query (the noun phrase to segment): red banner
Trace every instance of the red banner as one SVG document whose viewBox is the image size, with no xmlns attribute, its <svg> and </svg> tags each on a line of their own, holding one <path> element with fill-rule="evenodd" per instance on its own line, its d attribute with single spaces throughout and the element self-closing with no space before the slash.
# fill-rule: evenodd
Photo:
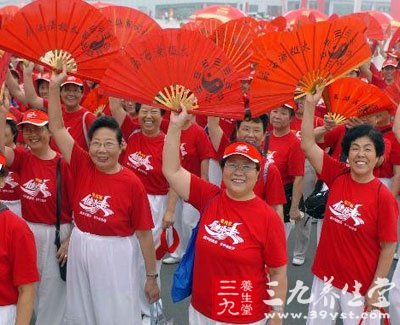
<svg viewBox="0 0 400 325">
<path fill-rule="evenodd" d="M 391 0 L 391 11 L 390 13 L 393 18 L 397 20 L 400 20 L 400 1 L 398 0 Z"/>
</svg>

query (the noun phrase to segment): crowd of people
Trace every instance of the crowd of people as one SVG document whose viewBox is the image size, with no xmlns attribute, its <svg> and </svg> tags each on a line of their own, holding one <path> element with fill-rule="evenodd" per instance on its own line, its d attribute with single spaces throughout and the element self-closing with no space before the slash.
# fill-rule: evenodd
<svg viewBox="0 0 400 325">
<path fill-rule="evenodd" d="M 362 315 L 366 324 L 379 324 L 385 292 L 389 291 L 390 306 L 386 310 L 393 324 L 400 324 L 400 263 L 391 279 L 387 277 L 396 257 L 398 237 L 398 196 L 400 188 L 400 112 L 381 111 L 362 118 L 353 118 L 340 125 L 327 115 L 322 98 L 323 87 L 256 117 L 246 111 L 243 121 L 191 115 L 183 104 L 178 112 L 170 112 L 156 107 L 102 95 L 95 83 L 67 75 L 66 65 L 62 71 L 46 71 L 43 66 L 22 62 L 14 57 L 8 69 L 0 109 L 0 325 L 28 325 L 33 321 L 39 325 L 150 324 L 154 303 L 160 304 L 160 290 L 170 291 L 171 283 L 160 283 L 161 263 L 178 263 L 184 255 L 193 228 L 198 224 L 193 271 L 192 297 L 188 312 L 190 324 L 283 324 L 287 291 L 288 263 L 304 268 L 313 222 L 303 204 L 313 191 L 318 179 L 330 189 L 324 216 L 317 221 L 318 243 L 311 270 L 314 276 L 311 291 L 312 297 L 326 297 L 309 302 L 308 324 L 334 324 L 341 314 L 348 315 L 342 322 L 347 325 L 358 324 Z M 400 94 L 394 86 L 400 77 L 397 43 L 385 60 L 380 72 L 371 61 L 354 69 L 348 75 L 389 90 L 393 99 L 400 101 Z M 180 240 L 177 250 L 169 256 L 157 254 L 163 231 L 176 227 Z M 293 252 L 287 251 L 287 240 L 292 231 L 295 243 Z M 251 78 L 242 81 L 244 97 Z M 66 280 L 60 275 L 67 265 Z"/>
</svg>

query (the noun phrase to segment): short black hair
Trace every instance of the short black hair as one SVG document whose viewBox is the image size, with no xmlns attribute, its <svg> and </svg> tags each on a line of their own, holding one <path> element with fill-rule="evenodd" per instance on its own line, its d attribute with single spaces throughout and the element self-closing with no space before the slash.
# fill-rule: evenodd
<svg viewBox="0 0 400 325">
<path fill-rule="evenodd" d="M 96 131 L 101 128 L 107 128 L 112 130 L 115 131 L 117 140 L 120 145 L 122 144 L 122 132 L 120 127 L 118 123 L 113 117 L 109 116 L 101 116 L 94 120 L 88 132 L 88 137 L 91 142 L 93 137 L 93 136 Z"/>
<path fill-rule="evenodd" d="M 137 115 L 142 107 L 142 103 L 139 103 L 135 102 L 135 111 Z M 160 108 L 154 107 L 155 108 L 159 109 L 160 111 L 161 116 L 163 116 L 164 115 L 166 111 L 165 110 Z"/>
<path fill-rule="evenodd" d="M 251 116 L 245 116 L 244 120 L 237 120 L 236 123 L 236 130 L 238 130 L 239 129 L 242 122 L 244 121 L 258 123 L 262 123 L 263 131 L 263 133 L 265 133 L 267 129 L 269 121 L 269 118 L 267 114 L 264 114 L 257 117 L 252 118 Z"/>
<path fill-rule="evenodd" d="M 9 125 L 11 132 L 13 136 L 13 142 L 16 143 L 18 135 L 18 130 L 17 123 L 13 120 L 8 120 L 7 119 L 6 124 Z"/>
<path fill-rule="evenodd" d="M 342 153 L 348 157 L 350 149 L 351 144 L 357 139 L 363 137 L 367 137 L 373 142 L 375 149 L 377 157 L 381 157 L 384 153 L 385 147 L 384 141 L 382 133 L 375 129 L 369 124 L 361 124 L 363 125 L 356 126 L 348 129 L 342 141 Z"/>
</svg>

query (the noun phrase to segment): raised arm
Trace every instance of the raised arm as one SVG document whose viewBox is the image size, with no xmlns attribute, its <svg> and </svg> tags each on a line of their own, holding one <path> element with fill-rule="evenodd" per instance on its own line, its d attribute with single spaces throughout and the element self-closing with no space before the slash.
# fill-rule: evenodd
<svg viewBox="0 0 400 325">
<path fill-rule="evenodd" d="M 24 90 L 27 103 L 33 108 L 38 109 L 43 109 L 44 107 L 44 103 L 43 98 L 39 97 L 37 94 L 33 83 L 32 74 L 34 68 L 34 64 L 33 62 L 29 62 L 27 66 L 24 66 L 23 74 L 24 76 Z"/>
<path fill-rule="evenodd" d="M 5 137 L 6 121 L 8 110 L 9 104 L 8 100 L 3 103 L 4 102 L 0 102 L 0 153 L 1 153 L 5 156 L 6 160 L 6 166 L 11 166 L 14 161 L 14 150 L 11 148 L 5 146 Z"/>
<path fill-rule="evenodd" d="M 304 112 L 301 127 L 301 147 L 304 152 L 306 157 L 314 168 L 317 173 L 321 173 L 322 169 L 323 161 L 323 156 L 324 152 L 317 144 L 315 140 L 314 131 L 314 117 L 315 109 L 316 105 L 321 97 L 322 91 L 324 89 L 318 88 L 316 94 L 307 94 L 305 103 L 304 104 Z"/>
<path fill-rule="evenodd" d="M 20 87 L 17 81 L 12 75 L 9 69 L 7 71 L 5 83 L 11 95 L 21 103 L 24 105 L 28 104 L 27 103 L 27 99 L 24 92 Z"/>
<path fill-rule="evenodd" d="M 112 115 L 116 120 L 121 127 L 125 119 L 127 114 L 125 110 L 123 108 L 121 103 L 122 101 L 121 99 L 112 97 L 109 97 L 109 102 L 110 110 Z"/>
<path fill-rule="evenodd" d="M 70 163 L 73 148 L 74 144 L 74 140 L 65 127 L 62 116 L 60 94 L 60 85 L 67 79 L 66 69 L 65 65 L 62 72 L 58 73 L 54 71 L 51 78 L 49 86 L 49 105 L 48 109 L 49 125 L 52 135 L 65 160 Z"/>
<path fill-rule="evenodd" d="M 164 175 L 169 183 L 171 189 L 173 189 L 183 200 L 188 200 L 190 192 L 190 182 L 191 174 L 181 166 L 179 153 L 180 149 L 180 141 L 181 131 L 187 116 L 186 108 L 182 108 L 182 112 L 178 115 L 177 113 L 172 113 L 170 117 L 170 122 L 164 145 L 163 154 L 163 164 L 162 168 Z"/>
<path fill-rule="evenodd" d="M 217 117 L 208 117 L 207 122 L 208 132 L 210 139 L 215 151 L 218 151 L 221 141 L 223 135 L 223 131 L 219 124 L 220 119 Z"/>
</svg>

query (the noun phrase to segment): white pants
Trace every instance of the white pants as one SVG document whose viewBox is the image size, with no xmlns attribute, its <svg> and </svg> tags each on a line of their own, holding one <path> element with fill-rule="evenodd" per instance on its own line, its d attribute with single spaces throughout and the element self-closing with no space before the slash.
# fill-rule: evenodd
<svg viewBox="0 0 400 325">
<path fill-rule="evenodd" d="M 71 325 L 135 325 L 140 324 L 141 318 L 139 300 L 138 269 L 137 263 L 139 252 L 139 246 L 136 236 L 123 237 L 113 236 L 99 236 L 82 232 L 76 226 L 73 230 L 69 247 L 69 257 L 67 277 L 67 301 L 66 324 Z"/>
<path fill-rule="evenodd" d="M 15 214 L 20 217 L 22 217 L 21 208 L 21 201 L 19 200 L 8 201 L 6 200 L 1 200 L 1 202 L 7 206 L 9 210 L 13 212 Z"/>
<path fill-rule="evenodd" d="M 218 161 L 214 159 L 209 159 L 209 180 L 211 183 L 216 185 L 219 186 L 221 185 L 222 177 L 222 171 Z"/>
<path fill-rule="evenodd" d="M 189 324 L 192 325 L 231 325 L 231 323 L 228 323 L 216 321 L 209 318 L 202 314 L 198 311 L 190 304 L 189 309 Z M 268 321 L 264 319 L 257 322 L 249 323 L 245 323 L 248 325 L 266 325 Z"/>
<path fill-rule="evenodd" d="M 0 325 L 15 325 L 16 313 L 16 305 L 10 305 L 6 306 L 0 306 Z"/>
<path fill-rule="evenodd" d="M 306 253 L 309 245 L 311 230 L 311 219 L 306 213 L 305 216 L 299 221 L 295 223 L 295 237 L 294 252 L 293 256 L 297 258 L 305 259 Z M 315 187 L 316 180 L 316 176 L 314 168 L 307 159 L 305 162 L 305 172 L 303 180 L 303 195 L 304 201 L 312 193 Z"/>
<path fill-rule="evenodd" d="M 343 325 L 358 325 L 360 321 L 360 317 L 364 310 L 364 297 L 361 297 L 356 300 L 354 294 L 347 292 L 328 285 L 318 277 L 314 276 L 312 285 L 311 294 L 314 298 L 309 304 L 308 316 L 307 321 L 307 325 L 332 325 L 336 324 L 336 319 L 343 318 Z M 363 325 L 380 325 L 379 311 L 375 310 L 369 314 L 367 319 L 363 323 Z M 360 302 L 360 306 L 352 306 L 352 302 L 356 302 Z"/>
<path fill-rule="evenodd" d="M 34 310 L 36 317 L 36 324 L 41 325 L 55 325 L 62 324 L 65 312 L 66 296 L 66 284 L 60 277 L 59 265 L 56 256 L 57 249 L 54 243 L 55 239 L 55 225 L 50 225 L 40 224 L 27 222 L 27 223 L 34 235 L 37 252 L 37 264 L 40 277 L 40 281 L 37 283 L 36 300 Z M 60 237 L 62 241 L 69 236 L 72 228 L 72 224 L 62 224 L 60 228 Z"/>
<path fill-rule="evenodd" d="M 395 285 L 395 287 L 390 290 L 389 293 L 389 300 L 390 304 L 389 309 L 390 318 L 392 323 L 392 325 L 396 325 L 400 324 L 400 262 L 398 261 L 397 260 L 397 265 L 393 275 L 392 281 Z"/>
<path fill-rule="evenodd" d="M 154 224 L 154 228 L 152 230 L 153 240 L 155 248 L 159 247 L 160 242 L 160 238 L 162 230 L 162 220 L 167 207 L 167 195 L 148 195 L 147 196 L 150 204 L 151 212 Z M 143 315 L 150 316 L 150 306 L 144 292 L 144 287 L 147 279 L 145 266 L 143 256 L 142 254 L 139 254 L 139 270 L 140 292 L 140 299 L 141 311 Z M 161 261 L 156 261 L 156 272 L 160 275 L 161 265 Z M 159 288 L 161 289 L 160 277 L 158 277 L 157 280 Z"/>
<path fill-rule="evenodd" d="M 199 220 L 200 216 L 200 212 L 190 204 L 181 200 L 178 200 L 177 208 L 176 213 L 175 227 L 179 235 L 180 241 L 178 248 L 175 252 L 170 255 L 174 257 L 182 258 L 185 252 L 193 229 L 197 224 Z M 178 205 L 181 205 L 179 210 Z"/>
</svg>

